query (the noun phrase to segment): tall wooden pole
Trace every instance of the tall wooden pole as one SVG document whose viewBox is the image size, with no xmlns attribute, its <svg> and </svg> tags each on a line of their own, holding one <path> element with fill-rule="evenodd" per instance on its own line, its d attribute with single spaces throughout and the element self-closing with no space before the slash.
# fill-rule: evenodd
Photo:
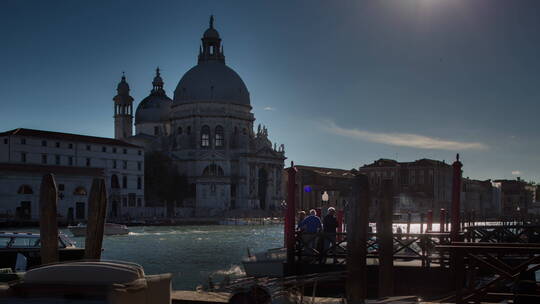
<svg viewBox="0 0 540 304">
<path fill-rule="evenodd" d="M 379 284 L 378 291 L 379 298 L 392 296 L 394 292 L 393 259 L 393 235 L 392 226 L 393 204 L 393 179 L 384 179 L 382 185 L 382 199 L 380 207 L 379 218 L 377 222 L 377 237 L 380 246 L 379 251 Z"/>
<path fill-rule="evenodd" d="M 58 262 L 59 259 L 58 254 L 58 236 L 57 213 L 57 203 L 58 193 L 54 175 L 49 173 L 43 176 L 40 188 L 39 215 L 40 223 L 40 235 L 41 249 L 40 247 L 41 263 L 44 264 Z"/>
<path fill-rule="evenodd" d="M 297 170 L 294 166 L 294 162 L 291 162 L 291 167 L 287 169 L 288 178 L 287 193 L 287 199 L 285 221 L 285 240 L 287 251 L 287 262 L 291 267 L 295 261 L 294 257 L 295 251 L 295 211 L 296 185 L 296 176 Z"/>
<path fill-rule="evenodd" d="M 367 253 L 366 248 L 368 227 L 369 223 L 368 219 L 370 200 L 370 193 L 368 177 L 362 174 L 357 174 L 353 183 L 353 196 L 357 201 L 350 204 L 349 214 L 350 223 L 347 224 L 347 246 L 348 250 L 347 261 L 347 266 L 348 276 L 346 284 L 347 303 L 354 304 L 363 304 L 367 296 L 367 276 L 366 257 Z"/>
<path fill-rule="evenodd" d="M 454 242 L 459 241 L 460 225 L 460 200 L 461 190 L 462 168 L 462 164 L 459 160 L 459 153 L 456 156 L 456 161 L 452 165 L 453 169 L 452 192 L 452 197 L 451 220 L 451 240 Z"/>
<path fill-rule="evenodd" d="M 96 178 L 93 179 L 88 202 L 89 206 L 88 220 L 86 229 L 85 250 L 85 259 L 95 259 L 99 260 L 101 256 L 103 238 L 107 203 L 107 193 L 104 178 Z"/>
</svg>

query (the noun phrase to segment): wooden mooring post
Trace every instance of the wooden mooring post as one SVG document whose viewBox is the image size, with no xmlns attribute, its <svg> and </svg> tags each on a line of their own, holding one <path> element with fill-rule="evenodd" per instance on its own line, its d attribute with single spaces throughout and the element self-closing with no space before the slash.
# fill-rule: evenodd
<svg viewBox="0 0 540 304">
<path fill-rule="evenodd" d="M 366 261 L 367 251 L 366 247 L 367 239 L 369 207 L 370 203 L 370 192 L 368 178 L 366 175 L 357 173 L 354 182 L 352 192 L 357 201 L 350 205 L 350 223 L 348 223 L 348 237 L 347 272 L 348 270 L 346 285 L 347 303 L 352 304 L 363 304 L 367 296 L 367 272 Z"/>
<path fill-rule="evenodd" d="M 94 259 L 99 260 L 101 257 L 105 220 L 107 205 L 107 194 L 105 182 L 103 178 L 94 178 L 92 184 L 88 200 L 89 206 L 88 218 L 85 242 L 85 259 Z"/>
<path fill-rule="evenodd" d="M 381 203 L 379 210 L 379 218 L 377 222 L 377 237 L 380 246 L 379 251 L 379 275 L 378 294 L 379 298 L 392 296 L 394 292 L 393 254 L 393 235 L 392 226 L 393 204 L 394 195 L 393 194 L 393 180 L 389 179 L 385 179 L 382 184 Z"/>
<path fill-rule="evenodd" d="M 411 220 L 411 214 L 409 211 L 407 214 L 407 218 L 406 233 L 409 234 L 410 234 Z"/>
<path fill-rule="evenodd" d="M 287 263 L 291 268 L 295 261 L 295 217 L 296 213 L 295 209 L 296 187 L 296 174 L 297 170 L 294 166 L 294 162 L 291 162 L 291 167 L 286 170 L 288 175 L 287 196 L 287 202 L 286 209 L 284 230 L 285 236 L 285 245 L 287 249 Z"/>
<path fill-rule="evenodd" d="M 420 215 L 420 233 L 422 234 L 424 231 L 424 221 L 425 215 L 426 214 L 422 213 Z"/>
<path fill-rule="evenodd" d="M 40 188 L 39 213 L 40 225 L 40 238 L 41 246 L 40 250 L 41 260 L 41 264 L 45 264 L 58 262 L 59 258 L 58 253 L 58 235 L 57 212 L 57 203 L 58 193 L 54 175 L 49 173 L 43 176 Z"/>
<path fill-rule="evenodd" d="M 443 208 L 441 208 L 440 211 L 440 217 L 439 230 L 441 233 L 445 232 L 446 213 L 446 210 Z"/>
</svg>

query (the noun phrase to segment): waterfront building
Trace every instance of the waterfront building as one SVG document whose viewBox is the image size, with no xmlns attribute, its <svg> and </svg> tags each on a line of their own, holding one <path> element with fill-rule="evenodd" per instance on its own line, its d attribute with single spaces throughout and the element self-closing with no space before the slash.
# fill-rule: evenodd
<svg viewBox="0 0 540 304">
<path fill-rule="evenodd" d="M 39 197 L 41 180 L 44 174 L 49 173 L 55 174 L 58 191 L 58 212 L 60 220 L 69 223 L 87 219 L 88 199 L 93 177 L 103 177 L 106 182 L 109 199 L 107 215 L 112 218 L 127 217 L 136 217 L 153 215 L 154 210 L 145 209 L 144 190 L 144 152 L 141 147 L 115 139 L 20 128 L 0 133 L 0 202 L 0 216 L 6 219 L 35 220 L 39 219 Z"/>
<path fill-rule="evenodd" d="M 429 210 L 433 210 L 433 213 L 437 215 L 441 208 L 450 209 L 451 198 L 452 176 L 453 173 L 451 165 L 447 164 L 443 161 L 428 159 L 421 159 L 411 162 L 400 162 L 390 159 L 379 159 L 370 164 L 364 165 L 358 169 L 359 172 L 367 175 L 368 177 L 373 198 L 373 206 L 371 216 L 374 216 L 377 209 L 377 194 L 381 189 L 382 181 L 390 178 L 393 182 L 393 190 L 396 196 L 394 211 L 401 214 L 410 213 L 416 214 L 425 213 Z"/>
<path fill-rule="evenodd" d="M 225 57 L 220 35 L 214 26 L 214 20 L 211 16 L 209 27 L 203 35 L 196 65 L 183 75 L 175 89 L 173 98 L 168 97 L 164 88 L 164 82 L 158 68 L 153 80 L 151 93 L 139 103 L 135 112 L 135 135 L 132 134 L 133 124 L 133 99 L 130 95 L 130 88 L 124 75 L 118 85 L 117 94 L 114 98 L 114 122 L 116 139 L 142 146 L 148 153 L 157 151 L 169 157 L 190 185 L 190 198 L 177 202 L 177 206 L 194 209 L 198 215 L 210 215 L 219 214 L 232 209 L 256 209 L 269 210 L 276 209 L 283 201 L 282 184 L 282 173 L 285 156 L 283 145 L 278 146 L 270 141 L 267 128 L 259 125 L 254 133 L 255 117 L 252 110 L 249 91 L 240 76 L 225 63 Z"/>
<path fill-rule="evenodd" d="M 529 207 L 533 204 L 535 195 L 536 187 L 518 177 L 514 180 L 499 179 L 492 182 L 500 189 L 500 202 L 502 215 L 509 216 L 521 216 L 526 215 L 529 211 Z"/>
<path fill-rule="evenodd" d="M 500 215 L 499 205 L 495 199 L 494 189 L 491 180 L 485 180 L 483 181 L 466 178 L 462 178 L 461 195 L 461 212 L 474 212 L 480 218 L 492 218 Z"/>
</svg>

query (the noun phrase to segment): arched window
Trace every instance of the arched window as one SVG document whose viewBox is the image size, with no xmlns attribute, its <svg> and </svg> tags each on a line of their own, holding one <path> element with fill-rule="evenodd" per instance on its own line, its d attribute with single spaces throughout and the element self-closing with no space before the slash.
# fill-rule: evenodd
<svg viewBox="0 0 540 304">
<path fill-rule="evenodd" d="M 222 168 L 220 166 L 213 164 L 212 164 L 208 166 L 203 170 L 203 176 L 224 176 L 224 172 Z"/>
<path fill-rule="evenodd" d="M 74 191 L 74 195 L 87 195 L 87 192 L 85 188 L 81 186 L 77 187 Z"/>
<path fill-rule="evenodd" d="M 119 181 L 117 175 L 113 174 L 111 177 L 111 187 L 112 189 L 116 189 L 120 188 L 119 183 Z"/>
<path fill-rule="evenodd" d="M 33 194 L 33 192 L 32 188 L 28 185 L 21 185 L 19 188 L 17 193 L 20 194 Z"/>
<path fill-rule="evenodd" d="M 210 145 L 210 128 L 206 125 L 202 127 L 201 132 L 201 147 L 206 148 L 208 148 Z"/>
<path fill-rule="evenodd" d="M 215 129 L 215 147 L 220 148 L 224 146 L 224 130 L 222 126 L 217 126 Z"/>
</svg>

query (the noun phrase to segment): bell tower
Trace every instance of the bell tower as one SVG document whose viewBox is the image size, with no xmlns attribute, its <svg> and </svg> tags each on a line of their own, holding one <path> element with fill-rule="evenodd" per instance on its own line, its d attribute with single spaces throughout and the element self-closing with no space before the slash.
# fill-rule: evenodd
<svg viewBox="0 0 540 304">
<path fill-rule="evenodd" d="M 217 61 L 225 64 L 225 59 L 222 46 L 220 37 L 218 31 L 214 27 L 214 18 L 212 14 L 210 17 L 209 28 L 204 32 L 198 58 L 198 63 L 210 61 Z"/>
<path fill-rule="evenodd" d="M 130 89 L 125 76 L 123 72 L 121 80 L 118 84 L 117 89 L 117 95 L 113 98 L 114 104 L 114 112 L 115 134 L 115 139 L 121 140 L 125 140 L 129 137 L 133 135 L 133 98 L 129 94 Z"/>
</svg>

